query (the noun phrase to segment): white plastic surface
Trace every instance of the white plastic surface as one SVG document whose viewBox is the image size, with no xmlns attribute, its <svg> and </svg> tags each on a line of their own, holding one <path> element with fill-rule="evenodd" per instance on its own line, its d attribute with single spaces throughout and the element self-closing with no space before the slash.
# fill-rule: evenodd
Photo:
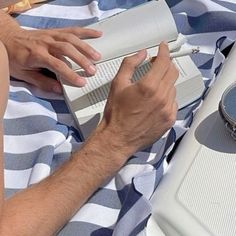
<svg viewBox="0 0 236 236">
<path fill-rule="evenodd" d="M 152 233 L 153 223 L 158 224 L 166 236 L 236 236 L 236 143 L 225 128 L 218 112 L 218 104 L 225 89 L 232 83 L 236 81 L 236 44 L 232 49 L 228 58 L 225 62 L 218 79 L 215 83 L 197 114 L 191 127 L 181 142 L 171 162 L 171 166 L 163 178 L 154 195 L 151 200 L 153 207 L 153 214 L 151 218 L 152 224 L 149 224 L 146 231 L 146 236 L 156 236 L 156 233 Z"/>
</svg>

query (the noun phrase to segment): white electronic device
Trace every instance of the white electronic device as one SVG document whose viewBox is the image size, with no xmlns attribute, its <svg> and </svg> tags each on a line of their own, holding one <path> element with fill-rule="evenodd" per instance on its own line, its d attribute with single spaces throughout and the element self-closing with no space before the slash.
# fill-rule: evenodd
<svg viewBox="0 0 236 236">
<path fill-rule="evenodd" d="M 191 127 L 184 137 L 174 155 L 169 168 L 160 183 L 151 200 L 153 209 L 153 213 L 146 229 L 145 236 L 156 236 L 160 235 L 171 236 L 236 236 L 236 142 L 225 127 L 225 123 L 219 114 L 218 107 L 219 103 L 226 88 L 236 81 L 236 44 L 231 50 L 217 79 L 195 117 Z M 234 104 L 236 107 L 236 100 Z"/>
</svg>

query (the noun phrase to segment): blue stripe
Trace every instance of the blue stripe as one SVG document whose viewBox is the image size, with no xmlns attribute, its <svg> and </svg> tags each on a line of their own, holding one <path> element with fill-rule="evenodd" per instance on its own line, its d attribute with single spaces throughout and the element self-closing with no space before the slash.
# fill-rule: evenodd
<svg viewBox="0 0 236 236">
<path fill-rule="evenodd" d="M 99 0 L 98 3 L 99 9 L 104 11 L 106 10 L 110 10 L 115 8 L 119 8 L 128 9 L 130 8 L 146 2 L 149 0 L 131 0 L 133 1 L 127 0 Z"/>
<path fill-rule="evenodd" d="M 54 110 L 57 114 L 66 114 L 70 113 L 70 112 L 65 101 L 63 100 L 53 99 L 49 99 L 37 97 L 38 98 L 47 102 L 51 104 Z"/>
<path fill-rule="evenodd" d="M 149 216 L 137 225 L 130 234 L 129 236 L 137 236 L 143 229 L 144 231 L 145 226 L 146 226 L 149 219 L 151 215 L 149 215 Z M 157 234 L 156 236 L 158 236 Z"/>
<path fill-rule="evenodd" d="M 236 13 L 228 12 L 208 12 L 196 17 L 181 15 L 183 14 L 175 14 L 174 17 L 177 23 L 177 25 L 178 31 L 186 35 L 199 33 L 216 32 L 232 31 L 236 31 Z"/>
<path fill-rule="evenodd" d="M 48 5 L 53 5 L 68 6 L 84 6 L 89 4 L 94 1 L 92 0 L 75 0 L 77 1 L 73 0 L 56 0 L 48 2 L 47 6 Z"/>
<path fill-rule="evenodd" d="M 101 229 L 96 230 L 91 233 L 91 236 L 112 236 L 113 230 L 108 228 L 99 228 Z"/>
<path fill-rule="evenodd" d="M 183 1 L 181 0 L 166 0 L 167 3 L 170 8 L 173 7 Z"/>
<path fill-rule="evenodd" d="M 80 26 L 80 27 L 89 25 L 90 24 L 94 23 L 99 19 L 96 17 L 82 20 L 70 19 L 62 19 L 49 17 L 33 16 L 23 15 L 20 15 L 16 16 L 16 19 L 19 23 L 22 26 L 40 29 L 45 28 L 58 28 L 74 26 Z"/>
<path fill-rule="evenodd" d="M 28 153 L 20 154 L 4 153 L 5 157 L 4 161 L 5 169 L 14 170 L 24 170 L 30 168 L 32 168 L 35 164 L 39 163 L 43 163 L 48 165 L 50 166 L 53 160 L 54 148 L 56 147 L 52 146 L 45 146 L 35 151 Z"/>
<path fill-rule="evenodd" d="M 121 194 L 122 192 L 123 191 L 118 191 L 119 197 L 122 204 L 122 206 L 121 210 L 119 214 L 118 220 L 117 223 L 134 205 L 142 196 L 135 188 L 133 183 L 132 183 L 128 185 L 126 185 L 124 189 L 129 191 L 126 191 L 126 195 Z"/>
<path fill-rule="evenodd" d="M 14 101 L 23 103 L 26 102 L 32 102 L 37 103 L 51 111 L 56 113 L 59 114 L 68 114 L 70 113 L 68 108 L 64 100 L 54 99 L 50 99 L 38 97 L 36 97 L 24 91 L 19 91 L 15 92 L 10 92 L 9 99 Z"/>
<path fill-rule="evenodd" d="M 13 119 L 4 119 L 4 131 L 5 135 L 14 135 L 16 136 L 21 135 L 25 135 L 36 134 L 42 132 L 50 131 L 52 130 L 57 131 L 61 133 L 66 137 L 68 134 L 68 127 L 65 125 L 60 124 L 55 120 L 50 117 L 46 116 L 38 115 L 34 115 L 36 116 L 30 116 Z"/>
<path fill-rule="evenodd" d="M 92 203 L 97 204 L 99 205 L 108 207 L 112 209 L 120 209 L 121 207 L 121 203 L 118 195 L 119 193 L 125 196 L 127 195 L 126 190 L 127 192 L 127 189 L 119 190 L 120 191 L 108 189 L 99 189 L 99 191 L 96 191 L 93 195 L 88 201 L 88 203 Z"/>
<path fill-rule="evenodd" d="M 65 227 L 61 229 L 57 236 L 111 236 L 112 234 L 112 230 L 107 228 L 101 228 L 101 226 L 100 226 L 86 222 L 69 222 Z"/>
<path fill-rule="evenodd" d="M 212 0 L 213 1 L 220 5 L 221 5 L 231 10 L 236 12 L 236 3 L 226 2 L 226 1 Z"/>
</svg>

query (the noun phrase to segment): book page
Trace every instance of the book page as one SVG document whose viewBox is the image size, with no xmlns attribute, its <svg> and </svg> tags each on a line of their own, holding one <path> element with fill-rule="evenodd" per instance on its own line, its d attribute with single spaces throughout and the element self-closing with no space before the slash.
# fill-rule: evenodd
<svg viewBox="0 0 236 236">
<path fill-rule="evenodd" d="M 114 78 L 121 64 L 124 57 L 119 57 L 121 58 L 116 58 L 116 59 L 101 63 L 97 65 L 97 71 L 95 75 L 93 76 L 88 77 L 83 70 L 79 70 L 76 72 L 80 75 L 85 77 L 87 82 L 85 86 L 81 88 L 74 86 L 71 85 L 66 82 L 64 82 L 63 87 L 65 93 L 64 93 L 68 100 L 71 102 L 83 96 L 107 83 L 111 82 Z"/>
<path fill-rule="evenodd" d="M 122 62 L 125 57 L 120 57 L 115 59 L 104 62 L 97 65 L 97 71 L 95 75 L 93 76 L 89 76 L 89 78 L 83 70 L 77 70 L 76 72 L 81 76 L 85 77 L 87 82 L 85 86 L 80 88 L 78 87 L 67 84 L 67 82 L 64 82 L 63 88 L 67 97 L 71 102 L 78 99 L 87 94 L 88 94 L 94 90 L 112 81 L 116 75 L 120 67 Z M 155 47 L 154 51 L 158 50 Z"/>
<path fill-rule="evenodd" d="M 170 10 L 168 6 L 164 0 L 160 0 L 156 1 L 152 1 L 122 12 L 87 27 L 99 30 L 103 32 L 102 38 L 84 40 L 102 54 L 102 58 L 100 62 L 132 53 L 144 48 L 148 48 L 160 44 L 160 42 L 164 40 L 169 42 L 170 41 L 176 40 L 178 34 L 174 20 Z M 69 60 L 72 68 L 76 70 L 80 67 L 70 60 Z"/>
<path fill-rule="evenodd" d="M 179 77 L 177 80 L 175 85 L 177 90 L 177 101 L 180 109 L 200 97 L 204 89 L 204 84 L 200 72 L 197 68 L 192 61 L 189 56 L 173 59 L 173 61 L 179 71 Z M 74 112 L 78 118 L 81 117 L 103 112 L 109 92 L 111 81 L 102 86 L 95 89 L 93 89 L 89 92 L 71 102 L 71 107 Z M 138 81 L 142 77 L 149 71 L 151 67 L 151 63 L 145 63 L 136 69 L 132 79 L 133 82 Z M 119 67 L 119 62 L 110 61 L 103 64 L 104 75 L 100 74 L 102 77 L 107 76 L 106 69 L 109 69 L 109 74 L 115 74 L 117 70 L 116 71 L 116 66 Z M 115 70 L 111 70 L 112 67 Z"/>
<path fill-rule="evenodd" d="M 77 73 L 81 76 L 85 78 L 87 83 L 84 87 L 80 88 L 72 85 L 65 81 L 60 80 L 62 83 L 65 95 L 69 101 L 73 101 L 78 98 L 92 91 L 113 80 L 124 58 L 127 56 L 133 55 L 134 53 L 127 55 L 116 58 L 108 61 L 102 62 L 96 65 L 97 72 L 94 76 L 90 76 L 86 75 L 85 71 L 81 69 L 76 70 Z M 178 49 L 185 41 L 185 38 L 181 35 L 179 35 L 176 41 L 168 43 L 168 44 L 170 51 Z M 144 60 L 147 61 L 152 57 L 157 56 L 159 46 L 153 46 L 155 47 L 148 48 L 147 51 L 147 58 Z"/>
</svg>

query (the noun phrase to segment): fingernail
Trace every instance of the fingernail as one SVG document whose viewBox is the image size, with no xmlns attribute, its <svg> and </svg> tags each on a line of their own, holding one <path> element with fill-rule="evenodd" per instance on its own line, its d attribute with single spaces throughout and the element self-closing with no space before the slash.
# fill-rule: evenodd
<svg viewBox="0 0 236 236">
<path fill-rule="evenodd" d="M 56 85 L 57 86 L 53 86 L 53 92 L 60 94 L 62 93 L 62 88 L 61 87 Z"/>
<path fill-rule="evenodd" d="M 98 60 L 102 57 L 101 56 L 100 53 L 99 53 L 95 51 L 94 50 L 92 56 L 93 54 L 93 59 Z"/>
<path fill-rule="evenodd" d="M 95 74 L 96 72 L 96 67 L 94 65 L 90 65 L 88 68 L 88 72 L 91 74 Z"/>
<path fill-rule="evenodd" d="M 169 46 L 168 45 L 168 43 L 166 41 L 162 41 L 163 45 Z"/>
<path fill-rule="evenodd" d="M 87 82 L 86 81 L 84 78 L 78 77 L 76 80 L 77 85 L 80 87 L 81 87 L 85 86 Z"/>
</svg>

